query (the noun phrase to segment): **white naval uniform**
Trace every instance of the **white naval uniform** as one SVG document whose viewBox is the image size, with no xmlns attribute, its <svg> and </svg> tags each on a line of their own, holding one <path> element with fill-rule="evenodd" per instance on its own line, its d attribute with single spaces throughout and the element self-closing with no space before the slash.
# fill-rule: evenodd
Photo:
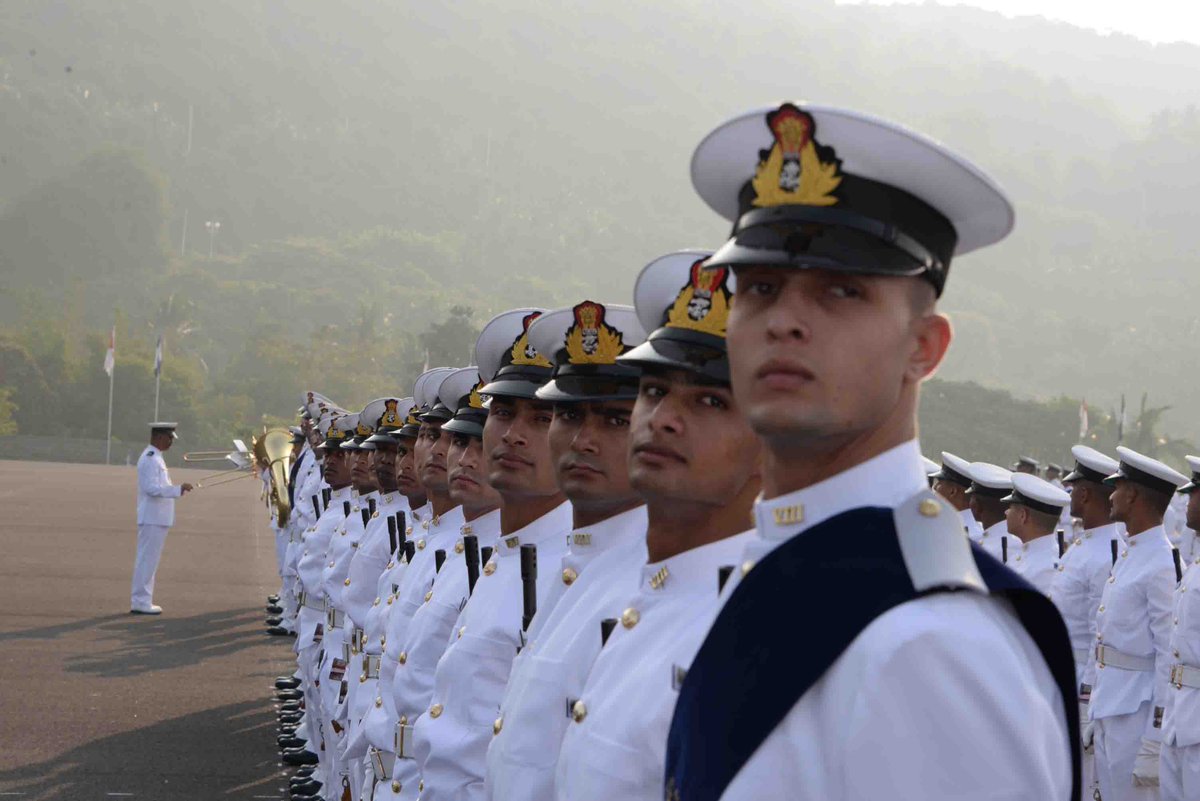
<svg viewBox="0 0 1200 801">
<path fill-rule="evenodd" d="M 174 522 L 174 500 L 182 495 L 182 488 L 172 484 L 161 451 L 152 445 L 144 450 L 137 462 L 138 492 L 137 497 L 137 522 L 138 530 L 136 556 L 131 585 L 131 609 L 147 609 L 152 605 L 155 577 L 168 531 Z"/>
<path fill-rule="evenodd" d="M 1160 766 L 1160 788 L 1163 801 L 1193 801 L 1200 798 L 1200 571 L 1186 572 L 1174 595 L 1173 623 L 1169 643 L 1173 674 L 1166 698 Z"/>
<path fill-rule="evenodd" d="M 1002 520 L 984 530 L 979 539 L 976 543 L 997 560 L 1004 561 L 1004 542 L 1007 541 L 1008 549 L 1008 561 L 1012 560 L 1014 553 L 1014 546 L 1019 545 L 1019 539 L 1009 534 L 1006 521 Z"/>
<path fill-rule="evenodd" d="M 637 610 L 637 621 L 631 625 L 617 625 L 595 662 L 579 695 L 584 715 L 567 725 L 556 767 L 555 797 L 561 801 L 661 801 L 667 737 L 682 675 L 694 658 L 719 608 L 718 571 L 723 565 L 739 565 L 744 549 L 755 534 L 750 531 L 680 553 L 663 561 L 642 566 L 636 591 L 613 608 L 611 616 L 620 618 L 625 609 Z"/>
<path fill-rule="evenodd" d="M 1061 694 L 1040 651 L 1004 599 L 970 593 L 938 593 L 896 606 L 868 624 L 817 682 L 801 698 L 743 766 L 721 796 L 724 800 L 788 798 L 792 801 L 837 801 L 841 799 L 945 799 L 986 798 L 1016 801 L 1068 798 L 1072 787 L 1071 754 Z M 927 488 L 919 447 L 914 439 L 815 485 L 756 505 L 758 537 L 748 544 L 743 560 L 752 564 L 787 539 L 852 508 L 867 507 L 895 508 Z M 803 508 L 802 523 L 780 526 L 773 521 L 778 509 L 785 520 L 794 508 Z M 740 577 L 737 570 L 722 595 L 726 599 Z"/>
<path fill-rule="evenodd" d="M 399 662 L 392 683 L 393 704 L 402 721 L 414 720 L 429 707 L 438 663 L 452 639 L 457 637 L 454 627 L 471 594 L 464 556 L 463 540 L 459 536 L 424 601 L 414 613 L 400 646 L 403 660 Z M 480 549 L 487 547 L 495 548 L 500 532 L 500 510 L 496 509 L 472 521 L 461 523 L 460 533 L 478 537 Z M 409 754 L 395 763 L 392 779 L 404 788 L 416 788 L 420 782 L 419 765 Z M 408 737 L 411 742 L 412 724 L 406 724 Z M 415 797 L 415 793 L 404 792 L 401 797 Z"/>
<path fill-rule="evenodd" d="M 591 667 L 602 645 L 600 624 L 603 619 L 619 617 L 622 606 L 635 591 L 646 560 L 647 511 L 643 505 L 587 527 L 574 530 L 569 536 L 569 550 L 562 560 L 559 580 L 552 584 L 545 610 L 540 609 L 529 629 L 529 641 L 515 660 L 500 707 L 501 728 L 487 748 L 487 795 L 494 801 L 542 801 L 553 796 L 555 766 L 562 739 L 570 722 L 567 712 L 574 700 L 579 698 Z"/>
<path fill-rule="evenodd" d="M 431 707 L 415 721 L 413 739 L 424 787 L 420 801 L 478 801 L 485 796 L 484 779 L 487 746 L 492 738 L 500 703 L 516 653 L 522 642 L 522 589 L 519 552 L 522 544 L 536 544 L 539 565 L 557 565 L 566 550 L 566 535 L 572 528 L 572 507 L 565 502 L 522 529 L 502 536 L 489 568 L 485 570 L 456 625 L 456 634 L 438 664 Z M 539 569 L 535 588 L 540 610 L 552 584 L 561 580 L 558 571 Z"/>
<path fill-rule="evenodd" d="M 1107 582 L 1097 612 L 1097 648 L 1107 649 L 1102 659 L 1098 650 L 1096 679 L 1089 708 L 1090 717 L 1095 723 L 1095 766 L 1101 794 L 1105 801 L 1140 801 L 1159 798 L 1157 787 L 1134 787 L 1133 780 L 1134 761 L 1143 739 L 1160 742 L 1163 731 L 1154 725 L 1154 709 L 1166 705 L 1170 667 L 1173 662 L 1169 644 L 1172 626 L 1172 606 L 1175 583 L 1171 545 L 1161 525 L 1127 537 Z"/>
<path fill-rule="evenodd" d="M 1057 573 L 1059 556 L 1057 535 L 1053 533 L 1025 542 L 1014 536 L 1009 539 L 1009 561 L 1008 566 L 1043 593 L 1049 595 L 1052 582 Z"/>
</svg>

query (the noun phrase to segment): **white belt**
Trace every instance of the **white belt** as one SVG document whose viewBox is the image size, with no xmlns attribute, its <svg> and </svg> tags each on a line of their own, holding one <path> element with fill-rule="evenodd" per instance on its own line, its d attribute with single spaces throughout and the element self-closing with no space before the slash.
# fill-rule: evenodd
<svg viewBox="0 0 1200 801">
<path fill-rule="evenodd" d="M 338 629 L 343 628 L 345 619 L 345 613 L 332 607 L 326 607 L 327 623 L 331 629 Z"/>
<path fill-rule="evenodd" d="M 381 655 L 364 654 L 364 679 L 375 679 L 379 677 L 381 662 Z"/>
<path fill-rule="evenodd" d="M 370 761 L 375 777 L 377 781 L 384 781 L 389 780 L 392 774 L 396 757 L 392 754 L 378 750 L 377 748 L 371 747 Z"/>
<path fill-rule="evenodd" d="M 325 611 L 325 598 L 316 598 L 306 592 L 301 592 L 299 598 L 299 604 L 303 607 L 318 611 Z"/>
<path fill-rule="evenodd" d="M 1178 690 L 1184 687 L 1195 688 L 1200 688 L 1200 668 L 1195 667 L 1183 664 L 1176 664 L 1171 667 L 1170 681 Z"/>
<path fill-rule="evenodd" d="M 1119 669 L 1131 671 L 1145 672 L 1154 671 L 1154 662 L 1153 658 L 1132 655 L 1124 653 L 1106 645 L 1098 644 L 1096 648 L 1097 667 L 1114 667 Z"/>
<path fill-rule="evenodd" d="M 415 750 L 413 744 L 413 726 L 399 721 L 396 726 L 395 735 L 395 744 L 397 757 L 401 759 L 415 759 Z"/>
</svg>

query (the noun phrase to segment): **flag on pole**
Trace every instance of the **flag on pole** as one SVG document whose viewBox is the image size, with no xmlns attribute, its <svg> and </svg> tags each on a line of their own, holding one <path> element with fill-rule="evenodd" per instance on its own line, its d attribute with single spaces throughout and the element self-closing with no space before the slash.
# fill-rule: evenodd
<svg viewBox="0 0 1200 801">
<path fill-rule="evenodd" d="M 1088 433 L 1089 425 L 1088 409 L 1085 398 L 1081 403 L 1079 414 L 1079 439 L 1082 441 L 1086 439 Z"/>
<path fill-rule="evenodd" d="M 111 379 L 115 364 L 115 324 L 110 333 L 110 342 L 105 357 L 103 367 L 104 371 Z"/>
<path fill-rule="evenodd" d="M 159 334 L 156 347 L 155 354 L 154 373 L 156 377 L 160 376 L 162 367 L 163 357 L 163 339 L 161 334 Z"/>
</svg>

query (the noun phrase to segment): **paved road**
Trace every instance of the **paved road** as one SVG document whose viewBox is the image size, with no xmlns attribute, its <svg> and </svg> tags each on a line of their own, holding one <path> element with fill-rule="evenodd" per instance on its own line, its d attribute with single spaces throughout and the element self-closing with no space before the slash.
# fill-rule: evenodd
<svg viewBox="0 0 1200 801">
<path fill-rule="evenodd" d="M 271 638 L 264 632 L 264 598 L 276 587 L 273 542 L 254 478 L 194 492 L 177 503 L 176 525 L 168 535 L 154 599 L 166 610 L 160 618 L 129 616 L 129 582 L 135 547 L 135 474 L 133 468 L 0 461 L 0 749 L 0 801 L 119 799 L 280 799 L 287 782 L 275 749 L 271 679 L 294 668 L 290 638 Z M 174 470 L 173 481 L 195 480 L 200 471 Z"/>
</svg>

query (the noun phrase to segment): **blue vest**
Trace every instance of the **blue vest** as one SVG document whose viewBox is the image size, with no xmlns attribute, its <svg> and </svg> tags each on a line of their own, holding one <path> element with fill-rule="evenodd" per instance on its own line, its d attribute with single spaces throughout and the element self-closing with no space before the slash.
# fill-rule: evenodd
<svg viewBox="0 0 1200 801">
<path fill-rule="evenodd" d="M 892 509 L 860 508 L 835 516 L 786 541 L 756 564 L 727 600 L 688 671 L 679 694 L 667 744 L 665 796 L 671 801 L 717 801 L 743 766 L 798 701 L 873 620 L 894 607 L 930 593 L 952 591 L 952 587 L 936 587 L 918 593 L 903 559 Z M 1074 662 L 1066 627 L 1052 601 L 978 547 L 970 545 L 974 561 L 989 593 L 1005 597 L 1042 653 L 1062 696 L 1072 752 L 1073 780 L 1072 801 L 1079 801 L 1080 736 Z M 805 615 L 803 642 L 780 631 L 795 610 L 824 610 L 823 614 Z"/>
</svg>

